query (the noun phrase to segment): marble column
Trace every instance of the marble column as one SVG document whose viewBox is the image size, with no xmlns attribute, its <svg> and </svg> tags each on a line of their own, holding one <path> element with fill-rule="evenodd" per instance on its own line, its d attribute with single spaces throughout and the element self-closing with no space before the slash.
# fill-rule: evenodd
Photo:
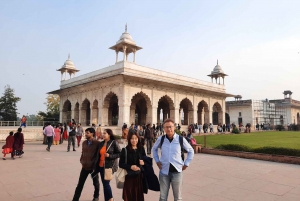
<svg viewBox="0 0 300 201">
<path fill-rule="evenodd" d="M 123 57 L 123 61 L 127 60 L 126 59 L 127 54 L 126 53 L 126 48 L 128 47 L 124 46 L 123 47 L 123 54 L 124 52 Z"/>
<path fill-rule="evenodd" d="M 197 109 L 195 109 L 192 111 L 193 115 L 193 122 L 189 122 L 192 123 L 198 123 L 198 121 L 197 117 L 198 117 L 197 113 Z"/>
<path fill-rule="evenodd" d="M 120 106 L 119 107 L 119 111 L 122 111 L 120 116 L 119 119 L 119 125 L 123 125 L 123 123 L 125 123 L 130 126 L 131 123 L 134 123 L 132 122 L 130 122 L 130 106 L 124 105 Z"/>
<path fill-rule="evenodd" d="M 212 120 L 212 109 L 208 111 L 208 115 L 209 119 L 208 117 L 209 121 L 208 123 L 213 123 Z"/>
<path fill-rule="evenodd" d="M 202 125 L 205 123 L 204 118 L 204 112 L 205 114 L 204 109 L 204 107 L 201 112 L 201 121 Z"/>
<path fill-rule="evenodd" d="M 160 122 L 160 109 L 157 109 L 157 122 Z"/>
<path fill-rule="evenodd" d="M 118 52 L 119 51 L 115 50 L 116 54 L 116 64 L 118 61 Z"/>
<path fill-rule="evenodd" d="M 182 125 L 182 115 L 183 109 L 180 109 L 179 112 L 179 124 Z"/>
<path fill-rule="evenodd" d="M 62 123 L 64 123 L 63 120 L 63 113 L 64 112 L 60 111 L 59 121 Z"/>
<path fill-rule="evenodd" d="M 135 64 L 136 60 L 136 50 L 134 49 L 133 55 L 134 53 L 133 61 Z"/>
<path fill-rule="evenodd" d="M 157 120 L 158 115 L 158 111 L 157 107 L 153 107 L 150 109 L 152 110 L 147 113 L 151 113 L 151 118 L 152 116 L 151 121 L 152 122 L 150 123 L 155 124 L 160 122 L 158 118 Z"/>
</svg>

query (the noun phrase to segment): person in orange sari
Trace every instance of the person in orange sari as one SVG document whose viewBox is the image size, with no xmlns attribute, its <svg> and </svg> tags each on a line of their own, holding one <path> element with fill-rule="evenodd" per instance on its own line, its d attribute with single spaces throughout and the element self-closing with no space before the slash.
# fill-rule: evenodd
<svg viewBox="0 0 300 201">
<path fill-rule="evenodd" d="M 3 147 L 3 149 L 2 153 L 4 154 L 3 156 L 3 160 L 6 160 L 6 154 L 12 153 L 13 151 L 13 147 L 14 141 L 13 132 L 12 130 L 9 134 L 9 135 L 6 139 L 6 143 Z"/>
<path fill-rule="evenodd" d="M 58 125 L 57 125 L 54 130 L 55 135 L 53 141 L 53 145 L 58 145 L 60 140 L 60 132 L 61 130 Z"/>
</svg>

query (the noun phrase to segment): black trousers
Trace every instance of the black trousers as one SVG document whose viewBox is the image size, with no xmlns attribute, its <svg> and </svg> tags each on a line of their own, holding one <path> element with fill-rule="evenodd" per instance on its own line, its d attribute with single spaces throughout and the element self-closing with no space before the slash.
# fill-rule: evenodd
<svg viewBox="0 0 300 201">
<path fill-rule="evenodd" d="M 88 176 L 92 171 L 93 170 L 86 170 L 82 168 L 80 174 L 79 179 L 75 192 L 74 196 L 72 201 L 79 201 L 79 199 L 81 195 L 83 188 L 83 187 Z M 97 174 L 93 179 L 94 190 L 94 194 L 93 196 L 94 198 L 98 198 L 99 196 L 100 187 L 99 180 L 99 174 Z"/>
<path fill-rule="evenodd" d="M 151 154 L 152 147 L 153 145 L 153 139 L 148 139 L 150 138 L 147 139 L 146 137 L 147 149 L 147 154 Z"/>
<path fill-rule="evenodd" d="M 53 136 L 47 136 L 47 139 L 48 149 L 50 149 L 52 145 L 53 141 Z"/>
<path fill-rule="evenodd" d="M 60 144 L 64 143 L 63 142 L 63 134 L 60 134 Z"/>
<path fill-rule="evenodd" d="M 71 144 L 72 142 L 73 150 L 75 150 L 75 145 L 76 137 L 74 136 L 69 136 L 68 139 L 68 146 L 67 150 L 71 150 L 70 149 Z"/>
</svg>

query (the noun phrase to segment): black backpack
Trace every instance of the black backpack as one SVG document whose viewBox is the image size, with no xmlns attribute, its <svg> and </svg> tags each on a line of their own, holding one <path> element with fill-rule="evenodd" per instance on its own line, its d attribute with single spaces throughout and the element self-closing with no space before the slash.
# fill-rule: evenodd
<svg viewBox="0 0 300 201">
<path fill-rule="evenodd" d="M 185 151 L 183 147 L 183 136 L 179 135 L 179 140 L 181 148 L 181 157 L 184 162 L 184 151 Z M 160 148 L 161 148 L 163 143 L 166 136 L 164 134 L 161 138 L 160 144 Z"/>
</svg>

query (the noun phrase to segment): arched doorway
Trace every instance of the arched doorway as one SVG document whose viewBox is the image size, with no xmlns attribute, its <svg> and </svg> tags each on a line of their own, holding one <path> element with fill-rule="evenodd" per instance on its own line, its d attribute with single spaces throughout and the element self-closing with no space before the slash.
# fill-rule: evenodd
<svg viewBox="0 0 300 201">
<path fill-rule="evenodd" d="M 62 115 L 62 122 L 65 123 L 69 123 L 71 120 L 71 107 L 72 109 L 71 105 L 71 102 L 68 100 L 66 100 L 63 106 Z"/>
<path fill-rule="evenodd" d="M 75 105 L 74 112 L 74 119 L 76 123 L 80 123 L 79 120 L 79 105 L 78 101 Z"/>
<path fill-rule="evenodd" d="M 158 102 L 157 115 L 157 122 L 155 123 L 161 123 L 166 119 L 168 118 L 175 119 L 175 109 L 174 104 L 172 100 L 169 96 L 165 95 L 166 96 L 161 97 Z M 156 122 L 151 122 L 154 123 Z"/>
<path fill-rule="evenodd" d="M 297 112 L 297 124 L 300 124 L 299 112 L 298 114 Z"/>
<path fill-rule="evenodd" d="M 151 120 L 152 116 L 151 115 L 151 102 L 148 96 L 142 92 L 138 92 L 140 93 L 135 94 L 131 100 L 130 113 L 130 123 L 134 123 L 138 125 L 143 125 L 148 123 L 152 123 Z"/>
<path fill-rule="evenodd" d="M 204 101 L 202 100 L 198 105 L 197 113 L 198 119 L 198 124 L 202 124 L 203 125 L 205 123 L 209 123 L 209 111 L 208 104 Z"/>
<path fill-rule="evenodd" d="M 225 121 L 226 125 L 229 124 L 230 124 L 230 117 L 228 113 L 225 113 Z M 258 121 L 258 120 L 257 119 L 257 121 Z"/>
<path fill-rule="evenodd" d="M 98 100 L 94 100 L 92 108 L 92 119 L 91 123 L 95 123 L 93 124 L 98 125 Z"/>
<path fill-rule="evenodd" d="M 212 115 L 213 115 L 212 117 L 213 121 L 213 125 L 215 125 L 222 124 L 223 122 L 223 114 L 221 105 L 217 102 L 213 105 L 213 111 Z"/>
<path fill-rule="evenodd" d="M 191 101 L 187 98 L 183 99 L 180 103 L 180 109 L 179 114 L 180 112 L 180 117 L 179 115 L 182 125 L 188 125 L 194 123 L 193 114 L 193 106 Z"/>
<path fill-rule="evenodd" d="M 283 115 L 280 115 L 280 124 L 283 125 L 284 125 L 284 122 Z"/>
<path fill-rule="evenodd" d="M 82 104 L 81 109 L 81 121 L 82 125 L 84 125 L 89 126 L 91 122 L 90 123 L 91 117 L 91 112 L 90 101 L 87 99 L 85 99 Z"/>
<path fill-rule="evenodd" d="M 117 125 L 118 125 L 119 115 L 119 111 L 118 98 L 116 94 L 112 92 L 111 92 L 105 97 L 104 101 L 103 110 L 103 121 L 104 125 L 112 126 Z"/>
</svg>

